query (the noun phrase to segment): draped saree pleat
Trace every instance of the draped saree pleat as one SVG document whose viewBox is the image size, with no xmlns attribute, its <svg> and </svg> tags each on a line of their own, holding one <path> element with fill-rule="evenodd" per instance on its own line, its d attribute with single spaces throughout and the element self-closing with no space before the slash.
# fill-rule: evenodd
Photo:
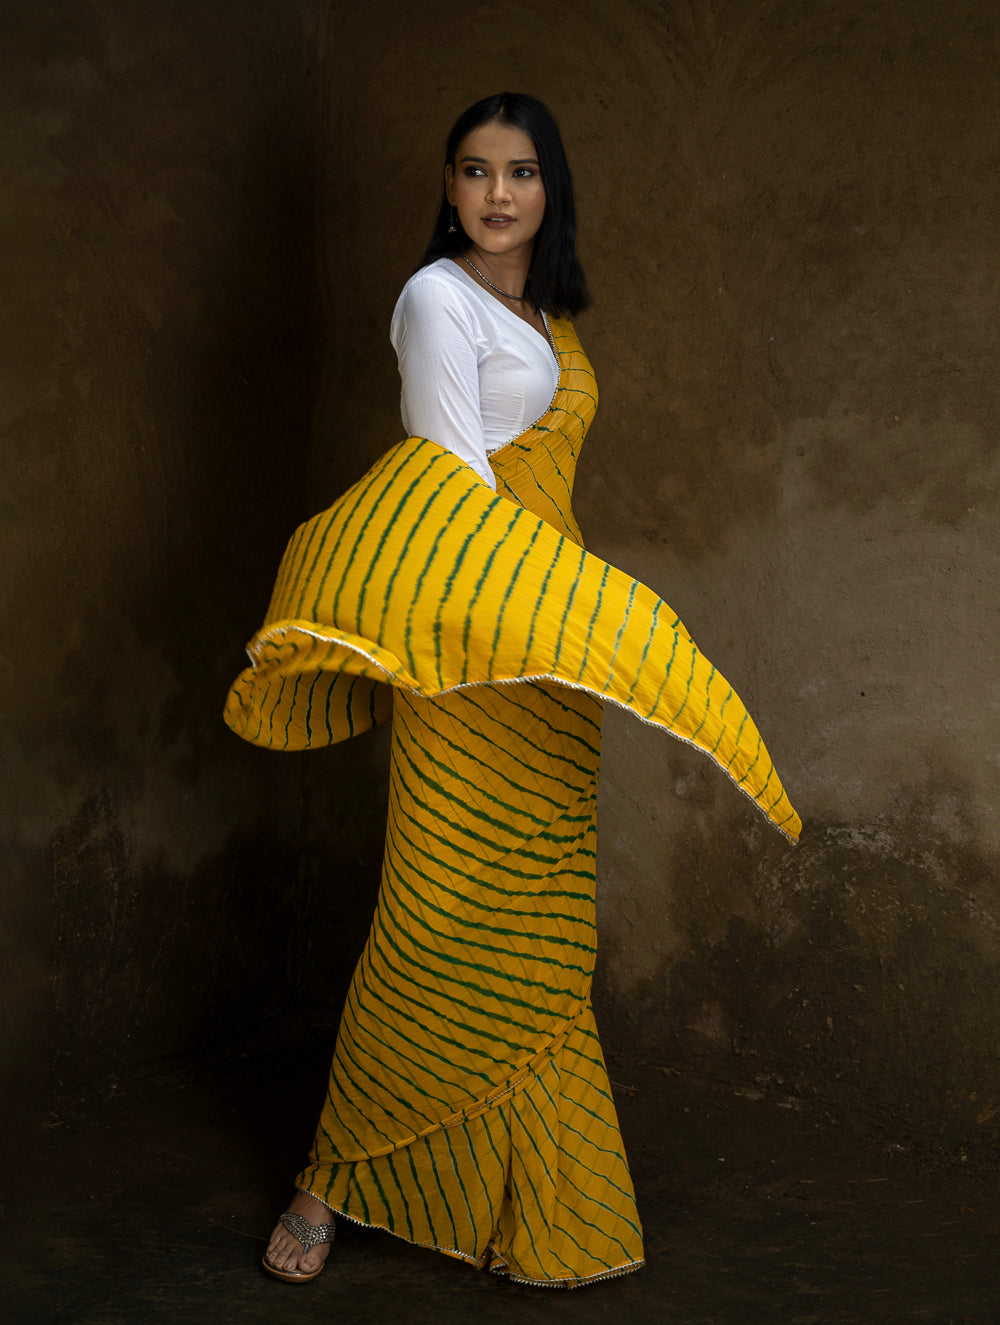
<svg viewBox="0 0 1000 1325">
<path fill-rule="evenodd" d="M 300 749 L 336 741 L 393 716 L 390 800 L 382 883 L 372 929 L 348 995 L 315 1144 L 297 1183 L 339 1213 L 533 1284 L 573 1286 L 631 1270 L 642 1264 L 642 1234 L 590 1001 L 595 949 L 594 883 L 601 710 L 605 697 L 705 750 L 792 840 L 800 827 L 752 720 L 728 684 L 700 654 L 673 612 L 648 589 L 583 551 L 570 504 L 576 458 L 597 404 L 593 376 L 569 322 L 551 325 L 561 369 L 557 394 L 544 418 L 492 457 L 497 495 L 450 453 L 427 439 L 411 438 L 392 449 L 340 502 L 296 531 L 283 562 L 265 624 L 248 647 L 252 663 L 231 688 L 225 718 L 242 737 L 271 748 Z"/>
</svg>

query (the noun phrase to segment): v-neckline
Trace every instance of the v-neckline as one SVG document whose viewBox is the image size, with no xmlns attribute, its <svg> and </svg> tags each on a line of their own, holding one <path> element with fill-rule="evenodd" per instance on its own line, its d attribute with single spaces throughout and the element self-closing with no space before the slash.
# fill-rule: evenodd
<svg viewBox="0 0 1000 1325">
<path fill-rule="evenodd" d="M 542 310 L 541 315 L 545 329 L 544 334 L 511 310 L 453 259 L 447 257 L 446 260 L 468 286 L 487 299 L 500 310 L 509 323 L 527 331 L 544 343 L 554 359 L 560 375 L 562 370 L 558 352 L 556 348 L 547 314 Z"/>
</svg>

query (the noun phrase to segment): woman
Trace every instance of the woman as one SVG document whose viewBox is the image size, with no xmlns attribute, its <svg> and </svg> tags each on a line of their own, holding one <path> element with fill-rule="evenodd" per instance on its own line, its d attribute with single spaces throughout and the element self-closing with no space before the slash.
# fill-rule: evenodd
<svg viewBox="0 0 1000 1325">
<path fill-rule="evenodd" d="M 264 1256 L 267 1271 L 300 1282 L 319 1273 L 333 1237 L 332 1211 L 534 1285 L 574 1286 L 629 1272 L 643 1264 L 642 1235 L 590 1002 L 594 952 L 595 811 L 602 699 L 609 698 L 707 751 L 791 838 L 799 826 L 755 728 L 732 689 L 699 653 L 676 617 L 651 591 L 583 551 L 570 501 L 576 458 L 597 404 L 593 375 L 567 316 L 587 307 L 587 288 L 576 258 L 573 189 L 557 127 L 542 103 L 530 97 L 505 93 L 479 102 L 458 119 L 447 144 L 442 207 L 424 263 L 402 292 L 391 326 L 401 372 L 405 441 L 394 448 L 337 504 L 298 530 L 285 556 L 265 625 L 249 646 L 253 664 L 232 687 L 226 719 L 247 740 L 287 750 L 329 743 L 393 716 L 389 820 L 381 891 L 370 936 L 349 992 L 314 1148 Z"/>
</svg>

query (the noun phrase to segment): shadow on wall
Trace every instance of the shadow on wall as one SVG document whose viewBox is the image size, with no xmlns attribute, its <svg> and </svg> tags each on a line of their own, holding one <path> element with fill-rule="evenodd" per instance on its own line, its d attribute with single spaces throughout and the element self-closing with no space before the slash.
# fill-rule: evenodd
<svg viewBox="0 0 1000 1325">
<path fill-rule="evenodd" d="M 5 401 L 10 439 L 2 537 L 8 606 L 3 742 L 4 791 L 4 1097 L 12 1114 L 25 1118 L 121 1083 L 144 1064 L 240 1033 L 314 989 L 322 956 L 309 948 L 310 892 L 299 846 L 304 814 L 300 763 L 268 758 L 235 740 L 220 721 L 224 692 L 244 661 L 240 647 L 262 617 L 282 546 L 303 512 L 319 340 L 315 243 L 316 57 L 313 6 L 187 6 L 169 11 L 75 5 L 55 31 L 42 11 L 10 13 L 3 143 L 19 168 L 10 193 L 4 281 L 18 333 L 13 352 L 16 389 Z"/>
</svg>

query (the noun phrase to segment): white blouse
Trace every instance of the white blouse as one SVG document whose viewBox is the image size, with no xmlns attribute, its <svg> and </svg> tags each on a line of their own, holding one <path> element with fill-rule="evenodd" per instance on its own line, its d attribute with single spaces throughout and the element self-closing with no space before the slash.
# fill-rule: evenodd
<svg viewBox="0 0 1000 1325">
<path fill-rule="evenodd" d="M 486 457 L 519 435 L 546 413 L 558 389 L 559 369 L 551 341 L 510 310 L 447 257 L 419 270 L 404 287 L 393 314 L 390 336 L 398 358 L 402 384 L 401 403 L 402 424 L 408 435 L 427 437 L 452 451 L 495 489 L 495 479 Z"/>
</svg>

